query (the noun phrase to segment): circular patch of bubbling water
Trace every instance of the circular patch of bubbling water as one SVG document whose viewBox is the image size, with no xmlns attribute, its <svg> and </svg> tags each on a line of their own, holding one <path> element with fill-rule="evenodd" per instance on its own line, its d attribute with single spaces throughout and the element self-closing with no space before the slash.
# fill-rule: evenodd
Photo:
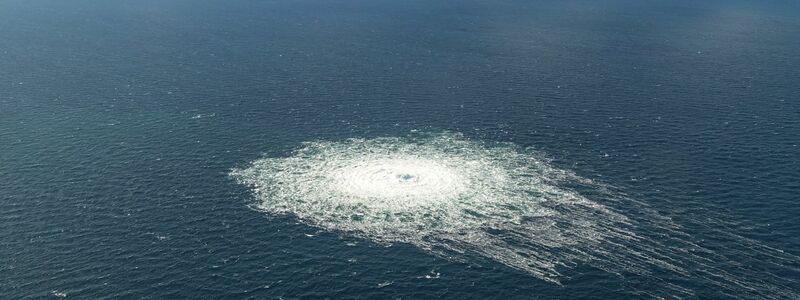
<svg viewBox="0 0 800 300">
<path fill-rule="evenodd" d="M 560 270 L 585 264 L 616 274 L 634 274 L 646 279 L 641 293 L 656 297 L 694 295 L 692 290 L 662 280 L 663 273 L 701 283 L 733 296 L 751 295 L 755 298 L 790 298 L 798 294 L 786 285 L 764 282 L 752 278 L 777 278 L 774 274 L 754 269 L 731 270 L 721 269 L 714 262 L 744 257 L 779 268 L 796 262 L 797 258 L 729 233 L 731 241 L 727 256 L 700 246 L 675 224 L 633 201 L 616 196 L 603 186 L 555 167 L 539 153 L 508 144 L 489 146 L 464 138 L 461 134 L 444 133 L 403 138 L 350 139 L 342 142 L 320 141 L 306 143 L 287 157 L 268 157 L 254 161 L 248 168 L 232 170 L 232 177 L 252 188 L 256 197 L 255 207 L 271 214 L 290 214 L 309 225 L 353 235 L 382 243 L 408 243 L 446 258 L 460 260 L 484 257 L 550 282 L 560 282 Z M 595 201 L 565 186 L 579 187 L 592 194 Z M 623 207 L 637 218 L 627 217 L 608 205 Z M 658 285 L 662 291 L 654 293 Z"/>
<path fill-rule="evenodd" d="M 456 253 L 472 253 L 484 256 L 550 281 L 557 281 L 557 267 L 574 264 L 578 260 L 590 259 L 592 246 L 610 238 L 627 239 L 628 235 L 618 224 L 625 223 L 627 218 L 572 191 L 559 187 L 558 182 L 572 174 L 553 168 L 547 160 L 534 152 L 507 145 L 488 147 L 453 133 L 407 138 L 352 139 L 342 142 L 323 141 L 306 143 L 289 157 L 259 159 L 246 169 L 234 170 L 231 174 L 243 183 L 253 187 L 258 199 L 256 207 L 268 212 L 293 214 L 306 223 L 327 229 L 343 231 L 379 242 L 402 242 L 451 257 Z M 617 230 L 603 230 L 612 226 Z"/>
</svg>

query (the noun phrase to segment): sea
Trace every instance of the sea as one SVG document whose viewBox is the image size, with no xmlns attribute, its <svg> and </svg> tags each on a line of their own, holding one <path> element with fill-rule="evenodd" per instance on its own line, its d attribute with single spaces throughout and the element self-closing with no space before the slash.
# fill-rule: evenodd
<svg viewBox="0 0 800 300">
<path fill-rule="evenodd" d="M 0 299 L 800 299 L 800 1 L 511 0 L 137 0 L 0 0 Z"/>
</svg>

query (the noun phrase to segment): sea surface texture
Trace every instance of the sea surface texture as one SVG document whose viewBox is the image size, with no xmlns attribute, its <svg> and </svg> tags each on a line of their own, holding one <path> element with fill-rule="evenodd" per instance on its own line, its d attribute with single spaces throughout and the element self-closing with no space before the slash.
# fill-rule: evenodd
<svg viewBox="0 0 800 300">
<path fill-rule="evenodd" d="M 685 298 L 800 299 L 800 4 L 796 1 L 534 1 L 344 0 L 340 1 L 180 0 L 102 1 L 0 0 L 0 299 L 55 298 L 84 299 L 254 298 L 261 299 L 574 299 Z"/>
</svg>

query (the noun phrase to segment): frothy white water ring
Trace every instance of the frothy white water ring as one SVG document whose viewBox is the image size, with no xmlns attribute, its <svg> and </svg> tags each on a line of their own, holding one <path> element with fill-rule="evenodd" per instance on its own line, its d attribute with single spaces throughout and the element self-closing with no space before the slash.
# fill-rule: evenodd
<svg viewBox="0 0 800 300">
<path fill-rule="evenodd" d="M 581 264 L 589 264 L 616 274 L 629 273 L 647 277 L 673 294 L 692 294 L 691 290 L 666 282 L 651 274 L 655 271 L 671 273 L 676 276 L 691 276 L 688 268 L 703 268 L 700 278 L 735 295 L 741 291 L 768 290 L 766 294 L 754 293 L 757 297 L 797 295 L 794 291 L 779 285 L 755 283 L 718 269 L 705 257 L 679 248 L 684 246 L 700 253 L 705 250 L 675 230 L 676 225 L 643 209 L 637 214 L 649 214 L 643 219 L 634 220 L 613 209 L 563 186 L 579 184 L 609 204 L 621 202 L 602 186 L 555 167 L 539 153 L 509 145 L 486 146 L 457 134 L 445 133 L 407 138 L 352 139 L 341 142 L 318 141 L 306 143 L 287 157 L 259 159 L 247 168 L 233 170 L 231 175 L 255 190 L 257 208 L 272 214 L 291 214 L 310 225 L 351 234 L 381 243 L 408 243 L 450 259 L 467 260 L 478 255 L 528 273 L 543 280 L 558 283 L 561 270 Z M 635 230 L 639 224 L 659 233 L 669 244 L 645 238 Z M 791 259 L 751 242 L 747 249 L 762 249 L 756 254 Z M 706 270 L 717 270 L 718 274 Z"/>
</svg>

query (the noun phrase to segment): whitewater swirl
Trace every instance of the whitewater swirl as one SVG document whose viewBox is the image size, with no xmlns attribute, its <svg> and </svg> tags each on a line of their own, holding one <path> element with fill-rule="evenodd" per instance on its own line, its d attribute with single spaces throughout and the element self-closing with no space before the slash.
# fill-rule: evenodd
<svg viewBox="0 0 800 300">
<path fill-rule="evenodd" d="M 307 224 L 364 238 L 380 243 L 407 243 L 446 258 L 467 261 L 476 257 L 487 258 L 550 282 L 559 283 L 562 271 L 584 263 L 616 274 L 633 274 L 651 279 L 652 283 L 662 285 L 669 295 L 692 295 L 692 290 L 665 282 L 653 274 L 658 271 L 692 278 L 690 268 L 717 269 L 708 262 L 714 254 L 703 254 L 702 248 L 675 231 L 676 225 L 652 213 L 644 218 L 633 219 L 613 208 L 623 201 L 603 186 L 556 167 L 542 153 L 510 144 L 486 144 L 468 139 L 457 133 L 440 133 L 398 138 L 394 137 L 307 142 L 286 157 L 268 157 L 257 160 L 246 168 L 233 170 L 231 175 L 240 182 L 251 187 L 256 197 L 255 207 L 271 214 L 290 214 Z M 730 274 L 699 275 L 706 280 L 735 294 L 746 280 Z M 670 245 L 643 237 L 640 229 L 647 225 L 650 231 L 671 238 Z M 794 296 L 779 285 L 755 284 L 744 290 L 762 289 Z M 676 251 L 669 247 L 701 249 L 697 252 Z M 636 209 L 636 202 L 622 203 L 629 209 Z M 642 207 L 636 214 L 649 214 Z"/>
</svg>

